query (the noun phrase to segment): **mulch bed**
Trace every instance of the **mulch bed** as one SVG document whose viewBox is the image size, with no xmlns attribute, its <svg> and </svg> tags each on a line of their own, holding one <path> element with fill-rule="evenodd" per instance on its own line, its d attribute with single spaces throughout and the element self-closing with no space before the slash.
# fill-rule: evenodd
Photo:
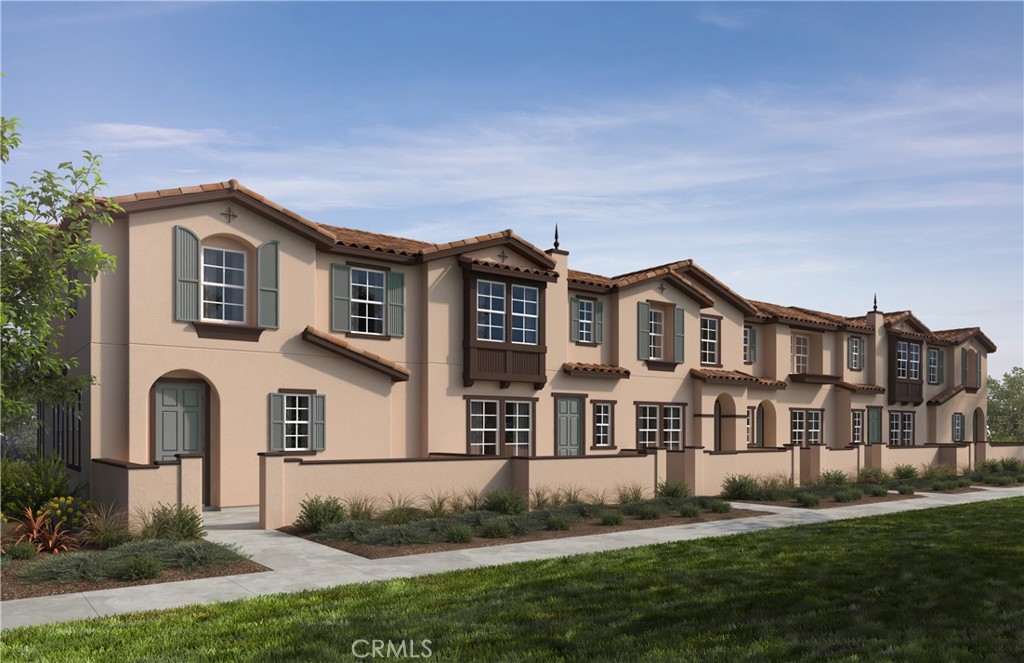
<svg viewBox="0 0 1024 663">
<path fill-rule="evenodd" d="M 652 528 L 759 516 L 772 515 L 767 512 L 743 509 L 734 509 L 728 513 L 702 512 L 699 518 L 683 518 L 678 516 L 668 515 L 656 520 L 643 520 L 627 517 L 622 525 L 610 526 L 601 525 L 599 518 L 586 519 L 572 525 L 569 530 L 561 531 L 543 530 L 526 535 L 495 539 L 477 537 L 465 544 L 447 543 L 414 544 L 399 546 L 383 546 L 353 542 L 317 540 L 310 534 L 291 526 L 281 527 L 279 531 L 369 559 L 376 559 L 519 543 Z"/>
<path fill-rule="evenodd" d="M 84 580 L 65 583 L 54 582 L 42 583 L 27 583 L 18 578 L 18 572 L 26 566 L 40 559 L 45 555 L 41 554 L 32 560 L 12 560 L 4 565 L 0 587 L 0 600 L 4 601 L 28 598 L 154 584 L 212 577 L 260 572 L 270 570 L 250 559 L 227 564 L 212 564 L 190 570 L 176 569 L 164 569 L 157 578 L 137 581 L 101 580 L 92 581 Z"/>
</svg>

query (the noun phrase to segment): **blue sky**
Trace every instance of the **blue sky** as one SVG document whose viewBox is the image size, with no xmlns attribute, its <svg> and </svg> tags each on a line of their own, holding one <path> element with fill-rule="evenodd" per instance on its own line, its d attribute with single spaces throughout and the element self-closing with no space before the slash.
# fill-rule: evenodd
<svg viewBox="0 0 1024 663">
<path fill-rule="evenodd" d="M 556 221 L 575 268 L 612 275 L 689 256 L 747 297 L 853 315 L 866 312 L 876 291 L 883 310 L 911 309 L 933 329 L 979 324 L 1000 346 L 989 367 L 998 376 L 1024 359 L 1024 3 L 1004 3 L 26 3 L 5 1 L 2 6 L 3 113 L 21 117 L 24 142 L 3 174 L 18 183 L 87 149 L 104 155 L 108 193 L 116 194 L 236 178 L 274 200 L 321 222 L 442 241 L 509 227 L 546 248 Z"/>
</svg>

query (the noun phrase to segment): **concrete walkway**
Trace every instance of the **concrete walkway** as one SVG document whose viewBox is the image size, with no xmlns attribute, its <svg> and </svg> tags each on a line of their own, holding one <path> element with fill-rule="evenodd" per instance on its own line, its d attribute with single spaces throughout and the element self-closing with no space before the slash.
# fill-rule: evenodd
<svg viewBox="0 0 1024 663">
<path fill-rule="evenodd" d="M 917 498 L 817 510 L 734 502 L 735 507 L 769 512 L 773 515 L 485 547 L 374 560 L 367 559 L 283 533 L 257 529 L 257 507 L 232 508 L 204 513 L 210 541 L 236 544 L 255 561 L 273 570 L 267 572 L 209 578 L 0 602 L 0 627 L 8 628 L 251 597 L 503 564 L 757 531 L 1020 496 L 1024 496 L 1021 488 L 984 488 L 979 491 L 955 494 L 919 493 Z"/>
</svg>

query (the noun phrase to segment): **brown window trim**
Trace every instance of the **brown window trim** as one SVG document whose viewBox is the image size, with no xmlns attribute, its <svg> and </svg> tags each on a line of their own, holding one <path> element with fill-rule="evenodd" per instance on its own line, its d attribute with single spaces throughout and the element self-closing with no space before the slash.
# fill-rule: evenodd
<svg viewBox="0 0 1024 663">
<path fill-rule="evenodd" d="M 220 323 L 195 321 L 191 323 L 198 337 L 203 338 L 257 342 L 265 329 L 261 327 Z"/>
<path fill-rule="evenodd" d="M 635 427 L 636 447 L 638 450 L 645 449 L 668 449 L 664 444 L 664 414 L 663 410 L 665 406 L 681 406 L 680 429 L 680 448 L 686 448 L 686 411 L 688 403 L 682 402 L 665 402 L 643 401 L 634 401 L 635 413 Z M 658 408 L 657 415 L 658 429 L 657 436 L 657 443 L 654 445 L 641 447 L 639 440 L 640 422 L 640 406 L 655 406 Z"/>
<path fill-rule="evenodd" d="M 646 367 L 650 370 L 655 371 L 670 372 L 674 372 L 679 364 L 675 362 L 660 360 L 649 359 L 645 361 Z"/>
<path fill-rule="evenodd" d="M 723 334 L 723 316 L 702 313 L 699 315 L 698 334 L 698 356 L 701 366 L 705 366 L 719 368 L 723 367 L 722 360 Z M 717 320 L 717 336 L 715 346 L 716 363 L 712 363 L 703 361 L 702 341 L 703 319 L 713 319 Z"/>
<path fill-rule="evenodd" d="M 387 272 L 391 271 L 391 267 L 387 266 L 381 266 L 354 261 L 346 261 L 343 263 L 351 268 L 384 272 Z"/>
<path fill-rule="evenodd" d="M 319 393 L 316 389 L 303 389 L 283 388 L 279 388 L 277 393 L 282 394 L 305 395 L 315 395 Z"/>
<path fill-rule="evenodd" d="M 594 303 L 593 314 L 594 318 L 591 323 L 591 334 L 592 338 L 596 337 L 596 308 L 597 298 L 593 296 L 581 296 L 577 295 L 575 299 L 589 301 Z M 599 344 L 595 341 L 591 341 L 587 342 L 583 341 L 574 341 L 575 345 L 583 347 L 599 347 Z M 572 323 L 570 313 L 570 324 Z M 577 328 L 577 334 L 580 332 Z M 571 305 L 571 298 L 570 300 L 570 307 Z"/>
<path fill-rule="evenodd" d="M 516 402 L 531 402 L 531 436 L 529 453 L 524 457 L 531 457 L 536 453 L 537 404 L 540 398 L 534 397 L 499 397 L 484 395 L 463 395 L 466 406 L 465 434 L 466 444 L 466 455 L 474 457 L 508 458 L 524 456 L 512 456 L 507 453 L 504 437 L 505 403 L 509 401 Z M 494 455 L 473 453 L 470 444 L 471 422 L 471 401 L 493 401 L 498 403 L 498 426 L 497 433 L 498 453 Z"/>
<path fill-rule="evenodd" d="M 385 273 L 384 295 L 383 308 L 383 333 L 379 334 L 373 334 L 365 332 L 352 331 L 342 332 L 333 332 L 342 334 L 347 338 L 352 338 L 372 340 L 391 340 L 393 337 L 387 333 L 389 308 L 387 278 L 386 273 L 392 271 L 391 267 L 374 265 L 355 261 L 344 261 L 344 265 L 348 266 L 350 269 L 357 269 L 381 272 Z M 350 281 L 348 294 L 351 301 L 351 270 L 349 276 Z M 351 327 L 351 312 L 350 314 L 349 326 Z"/>
<path fill-rule="evenodd" d="M 591 400 L 591 416 L 594 423 L 592 427 L 596 436 L 596 415 L 595 410 L 597 405 L 610 405 L 609 420 L 609 435 L 610 445 L 597 446 L 593 439 L 589 450 L 613 450 L 617 449 L 615 437 L 615 429 L 616 417 L 615 410 L 616 400 Z"/>
<path fill-rule="evenodd" d="M 789 407 L 790 439 L 789 444 L 793 446 L 798 446 L 793 441 L 792 436 L 792 419 L 794 411 L 800 411 L 805 413 L 804 424 L 804 440 L 799 446 L 826 446 L 825 437 L 826 430 L 825 425 L 825 408 Z M 807 434 L 808 430 L 806 426 L 808 420 L 806 416 L 807 412 L 818 412 L 822 415 L 820 419 L 821 427 L 819 430 L 820 438 L 819 442 L 812 445 L 807 438 Z"/>
</svg>

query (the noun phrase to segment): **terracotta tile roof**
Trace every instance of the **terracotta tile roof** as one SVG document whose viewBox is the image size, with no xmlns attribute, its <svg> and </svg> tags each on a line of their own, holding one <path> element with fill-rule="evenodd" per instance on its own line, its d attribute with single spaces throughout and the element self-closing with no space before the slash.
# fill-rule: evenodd
<svg viewBox="0 0 1024 663">
<path fill-rule="evenodd" d="M 318 224 L 323 230 L 333 236 L 338 243 L 346 246 L 401 255 L 414 255 L 424 248 L 433 247 L 434 245 L 426 242 L 395 236 L 322 224 Z"/>
<path fill-rule="evenodd" d="M 959 384 L 942 392 L 931 399 L 927 401 L 927 405 L 940 405 L 950 400 L 951 398 L 965 390 L 965 385 Z"/>
<path fill-rule="evenodd" d="M 598 377 L 627 378 L 631 375 L 629 370 L 618 366 L 599 364 L 575 362 L 565 362 L 562 367 L 563 372 L 572 375 Z"/>
<path fill-rule="evenodd" d="M 765 319 L 775 319 L 800 323 L 807 323 L 832 328 L 838 328 L 843 324 L 830 318 L 813 313 L 806 309 L 779 305 L 761 301 L 748 300 L 757 310 L 757 317 Z"/>
<path fill-rule="evenodd" d="M 939 342 L 954 344 L 961 344 L 972 338 L 976 338 L 988 352 L 995 352 L 997 348 L 993 341 L 983 333 L 979 327 L 971 327 L 967 328 L 963 328 L 933 331 L 932 335 Z"/>
<path fill-rule="evenodd" d="M 885 393 L 886 389 L 881 386 L 870 384 L 857 383 L 839 382 L 836 386 L 853 392 L 862 393 Z"/>
<path fill-rule="evenodd" d="M 519 266 L 508 263 L 502 263 L 495 260 L 483 258 L 471 258 L 467 256 L 460 256 L 459 261 L 463 263 L 479 265 L 516 273 L 537 275 L 555 279 L 558 277 L 558 272 L 551 270 Z"/>
<path fill-rule="evenodd" d="M 573 283 L 602 287 L 610 289 L 615 285 L 613 279 L 599 275 L 581 271 L 569 269 L 567 276 L 569 281 Z"/>
<path fill-rule="evenodd" d="M 408 369 L 392 361 L 378 355 L 355 346 L 345 339 L 321 331 L 311 326 L 307 326 L 301 336 L 305 340 L 389 376 L 394 381 L 407 381 L 411 374 Z"/>
<path fill-rule="evenodd" d="M 801 311 L 809 315 L 827 320 L 848 329 L 855 329 L 860 331 L 869 332 L 874 329 L 867 325 L 865 317 L 857 319 L 821 311 L 810 309 L 803 307 L 788 307 L 797 311 Z"/>
<path fill-rule="evenodd" d="M 785 389 L 787 386 L 787 382 L 765 378 L 760 378 L 740 371 L 713 369 L 705 369 L 691 368 L 690 375 L 699 380 L 707 382 L 724 383 L 744 383 L 764 387 Z"/>
<path fill-rule="evenodd" d="M 616 286 L 620 287 L 624 287 L 645 281 L 664 276 L 682 267 L 692 264 L 692 260 L 687 259 L 628 273 L 622 274 L 612 278 Z"/>
<path fill-rule="evenodd" d="M 756 310 L 749 300 L 743 297 L 713 276 L 708 272 L 692 261 L 685 261 L 689 263 L 679 269 L 687 278 L 706 290 L 717 293 L 724 299 L 728 301 L 747 315 L 756 315 Z"/>
</svg>

